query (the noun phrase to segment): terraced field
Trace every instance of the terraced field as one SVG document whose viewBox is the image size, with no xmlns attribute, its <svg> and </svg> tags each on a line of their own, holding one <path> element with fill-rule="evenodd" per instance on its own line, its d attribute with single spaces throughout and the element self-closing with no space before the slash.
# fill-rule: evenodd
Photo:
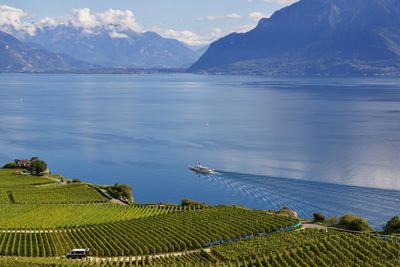
<svg viewBox="0 0 400 267">
<path fill-rule="evenodd" d="M 111 256 L 150 255 L 160 253 L 197 249 L 219 240 L 227 240 L 262 232 L 271 232 L 286 226 L 296 225 L 297 220 L 260 211 L 255 211 L 233 207 L 214 207 L 202 210 L 186 211 L 110 223 L 65 228 L 56 230 L 36 229 L 32 231 L 6 231 L 0 232 L 0 255 L 30 256 L 59 256 L 63 255 L 72 248 L 79 247 L 89 247 L 96 256 Z"/>
<path fill-rule="evenodd" d="M 23 204 L 12 205 L 9 204 L 5 205 L 0 205 L 0 213 L 2 217 L 0 221 L 0 229 L 11 229 L 52 228 L 57 228 L 69 226 L 73 226 L 86 225 L 127 220 L 182 211 L 184 209 L 179 206 L 138 206 L 134 205 L 126 206 L 111 204 Z"/>
<path fill-rule="evenodd" d="M 356 234 L 333 231 L 309 229 L 304 231 L 296 231 L 280 233 L 265 237 L 261 237 L 226 245 L 217 246 L 212 249 L 212 253 L 225 262 L 235 262 L 240 266 L 351 266 L 400 266 L 400 245 L 398 242 L 386 240 L 380 240 L 377 235 L 365 234 Z"/>
<path fill-rule="evenodd" d="M 400 242 L 391 240 L 380 240 L 376 234 L 353 234 L 327 230 L 317 230 L 291 231 L 299 225 L 299 220 L 274 213 L 231 206 L 222 206 L 203 208 L 185 207 L 169 205 L 121 205 L 113 204 L 93 187 L 85 184 L 59 184 L 49 178 L 17 175 L 11 170 L 0 170 L 0 266 L 30 267 L 87 266 L 304 266 L 400 266 Z M 90 248 L 93 257 L 79 261 L 71 261 L 61 257 L 72 248 Z"/>
<path fill-rule="evenodd" d="M 109 201 L 106 198 L 100 194 L 93 188 L 87 185 L 83 184 L 59 185 L 58 184 L 44 187 L 27 187 L 19 189 L 11 189 L 12 194 L 17 204 L 39 204 L 54 203 L 58 204 L 65 203 L 63 204 L 74 203 L 105 203 Z"/>
</svg>

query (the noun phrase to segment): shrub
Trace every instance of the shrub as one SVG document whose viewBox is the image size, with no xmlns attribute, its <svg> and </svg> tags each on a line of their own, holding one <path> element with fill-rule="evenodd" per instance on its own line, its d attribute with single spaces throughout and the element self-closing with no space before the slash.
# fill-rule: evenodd
<svg viewBox="0 0 400 267">
<path fill-rule="evenodd" d="M 47 164 L 43 161 L 39 159 L 32 160 L 30 170 L 32 175 L 40 175 L 47 170 Z"/>
<path fill-rule="evenodd" d="M 396 217 L 391 218 L 386 224 L 384 228 L 384 230 L 385 232 L 390 234 L 393 233 L 400 233 L 400 217 L 398 216 L 394 216 Z"/>
<path fill-rule="evenodd" d="M 371 229 L 369 223 L 363 219 L 352 214 L 347 214 L 343 216 L 342 216 L 339 221 L 339 225 L 345 228 L 345 229 L 357 231 L 368 231 Z"/>
<path fill-rule="evenodd" d="M 316 212 L 318 213 L 314 213 L 313 215 L 314 219 L 314 222 L 324 222 L 325 220 L 325 216 L 323 214 Z"/>
<path fill-rule="evenodd" d="M 365 220 L 361 218 L 357 218 L 351 222 L 349 226 L 349 230 L 360 231 L 370 231 L 371 229 L 371 228 L 368 222 Z"/>
<path fill-rule="evenodd" d="M 182 199 L 181 202 L 181 206 L 184 207 L 192 206 L 199 207 L 205 207 L 209 206 L 207 204 L 203 202 L 199 202 L 191 199 Z"/>
<path fill-rule="evenodd" d="M 17 168 L 17 164 L 14 162 L 10 162 L 6 164 L 2 167 L 4 168 L 13 169 Z"/>
<path fill-rule="evenodd" d="M 104 188 L 105 188 L 108 194 L 114 198 L 124 200 L 130 202 L 132 202 L 133 197 L 132 194 L 132 190 L 130 186 L 126 184 L 114 184 L 114 185 L 103 187 Z"/>
</svg>

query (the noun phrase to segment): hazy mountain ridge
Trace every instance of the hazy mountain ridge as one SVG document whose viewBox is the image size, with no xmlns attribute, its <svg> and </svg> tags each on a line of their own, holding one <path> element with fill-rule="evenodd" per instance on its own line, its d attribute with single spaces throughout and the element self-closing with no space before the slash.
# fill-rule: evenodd
<svg viewBox="0 0 400 267">
<path fill-rule="evenodd" d="M 318 75 L 385 74 L 390 75 L 400 73 L 400 1 L 390 0 L 371 0 L 367 1 L 359 0 L 303 0 L 290 6 L 277 11 L 268 19 L 261 19 L 256 28 L 246 33 L 233 33 L 213 43 L 207 51 L 189 70 L 195 72 L 227 73 L 244 74 L 280 74 L 297 75 L 314 74 Z"/>
<path fill-rule="evenodd" d="M 64 71 L 69 71 L 79 69 L 85 69 L 92 68 L 93 65 L 75 59 L 67 55 L 57 54 L 49 52 L 37 45 L 33 44 L 23 43 L 11 35 L 0 31 L 0 72 L 41 72 Z"/>
<path fill-rule="evenodd" d="M 93 32 L 87 32 L 82 29 L 76 28 L 69 25 L 61 25 L 54 27 L 45 27 L 38 29 L 35 35 L 31 36 L 27 35 L 24 40 L 39 44 L 48 50 L 57 53 L 64 53 L 77 58 L 82 59 L 93 64 L 97 64 L 105 67 L 118 68 L 178 68 L 187 67 L 197 60 L 198 57 L 195 52 L 188 48 L 177 40 L 164 38 L 156 33 L 152 32 L 137 33 L 129 29 L 118 30 L 101 28 Z"/>
</svg>

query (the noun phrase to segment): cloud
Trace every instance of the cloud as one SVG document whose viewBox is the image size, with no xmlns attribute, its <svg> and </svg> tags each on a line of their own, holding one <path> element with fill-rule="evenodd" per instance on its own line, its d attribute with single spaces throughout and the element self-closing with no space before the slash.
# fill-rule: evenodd
<svg viewBox="0 0 400 267">
<path fill-rule="evenodd" d="M 22 19 L 28 15 L 21 9 L 16 8 L 5 5 L 0 5 L 0 30 L 2 30 L 8 32 L 18 31 L 22 31 L 30 35 L 34 35 L 36 30 L 36 28 L 34 24 L 25 22 Z"/>
<path fill-rule="evenodd" d="M 128 35 L 121 33 L 120 33 L 115 30 L 114 30 L 110 32 L 109 31 L 109 36 L 114 39 L 121 39 L 128 38 Z"/>
<path fill-rule="evenodd" d="M 252 20 L 257 21 L 258 21 L 262 18 L 268 17 L 269 16 L 265 13 L 261 12 L 251 12 L 250 14 L 249 12 L 249 16 Z"/>
<path fill-rule="evenodd" d="M 178 31 L 171 29 L 169 29 L 161 33 L 164 37 L 173 38 L 192 46 L 204 45 L 209 43 L 219 38 L 223 35 L 223 33 L 222 29 L 218 28 L 214 28 L 210 33 L 209 35 L 200 35 L 191 31 L 187 30 L 182 31 Z M 160 32 L 160 28 L 156 31 Z"/>
<path fill-rule="evenodd" d="M 77 28 L 80 28 L 88 32 L 92 32 L 94 30 L 98 28 L 105 28 L 113 30 L 113 35 L 117 37 L 115 29 L 126 30 L 130 29 L 136 32 L 141 32 L 142 28 L 136 20 L 134 14 L 131 10 L 118 10 L 110 9 L 104 12 L 100 13 L 92 13 L 89 8 L 85 8 L 81 9 L 77 9 L 73 10 L 73 16 L 65 21 Z"/>
<path fill-rule="evenodd" d="M 211 15 L 204 18 L 201 18 L 201 20 L 207 20 L 209 21 L 229 19 L 239 19 L 243 17 L 239 14 L 235 13 L 229 13 L 229 14 L 213 16 Z"/>
<path fill-rule="evenodd" d="M 263 0 L 264 2 L 271 3 L 276 3 L 282 5 L 287 5 L 300 1 L 298 0 Z"/>
<path fill-rule="evenodd" d="M 69 25 L 82 30 L 87 33 L 95 33 L 99 29 L 105 29 L 109 31 L 109 35 L 113 38 L 127 38 L 126 34 L 121 33 L 120 31 L 128 30 L 132 30 L 136 32 L 143 32 L 142 28 L 136 20 L 134 14 L 131 10 L 118 10 L 110 9 L 104 12 L 96 13 L 92 12 L 89 8 L 78 9 L 74 9 L 69 17 L 61 18 L 44 18 L 35 23 L 29 23 L 25 21 L 27 17 L 27 13 L 21 9 L 4 5 L 0 5 L 0 30 L 17 35 L 21 35 L 25 34 L 34 35 L 38 28 L 49 27 L 55 27 L 61 25 Z"/>
</svg>

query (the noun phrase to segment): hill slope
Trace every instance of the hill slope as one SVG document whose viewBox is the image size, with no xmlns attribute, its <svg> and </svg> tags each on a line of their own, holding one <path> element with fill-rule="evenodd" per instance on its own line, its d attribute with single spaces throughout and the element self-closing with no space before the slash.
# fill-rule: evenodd
<svg viewBox="0 0 400 267">
<path fill-rule="evenodd" d="M 36 45 L 23 43 L 12 36 L 6 33 L 0 31 L 0 72 L 35 72 L 58 71 L 66 71 L 70 70 L 90 67 L 91 65 L 74 59 L 68 56 L 64 55 L 51 53 Z"/>
<path fill-rule="evenodd" d="M 202 72 L 252 73 L 263 74 L 269 73 L 302 75 L 307 74 L 395 74 L 400 72 L 400 1 L 392 0 L 303 0 L 276 12 L 270 18 L 260 20 L 256 28 L 246 33 L 233 33 L 213 43 L 208 50 L 189 70 L 193 72 Z"/>
</svg>

